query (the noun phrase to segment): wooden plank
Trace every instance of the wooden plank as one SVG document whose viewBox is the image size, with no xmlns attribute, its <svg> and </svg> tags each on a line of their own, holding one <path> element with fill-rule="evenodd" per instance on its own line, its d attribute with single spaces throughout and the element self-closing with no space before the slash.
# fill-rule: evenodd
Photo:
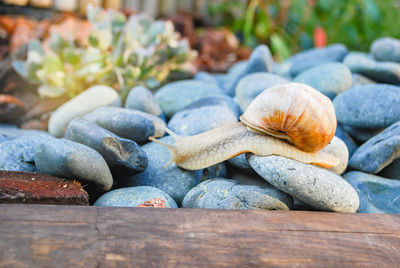
<svg viewBox="0 0 400 268">
<path fill-rule="evenodd" d="M 115 208 L 103 207 L 54 206 L 36 205 L 0 205 L 0 267 L 69 267 L 73 266 L 98 267 L 163 266 L 223 267 L 227 266 L 242 267 L 265 266 L 288 267 L 329 267 L 334 266 L 361 267 L 400 267 L 400 215 L 355 214 L 357 215 L 315 212 L 248 211 L 235 211 L 184 209 Z"/>
</svg>

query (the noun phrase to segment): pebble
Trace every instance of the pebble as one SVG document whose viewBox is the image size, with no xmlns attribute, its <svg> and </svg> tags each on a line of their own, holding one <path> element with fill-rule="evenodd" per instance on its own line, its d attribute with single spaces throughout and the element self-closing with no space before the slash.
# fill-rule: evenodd
<svg viewBox="0 0 400 268">
<path fill-rule="evenodd" d="M 372 43 L 370 49 L 371 53 L 376 60 L 381 61 L 391 61 L 400 63 L 400 40 L 395 38 L 388 37 L 384 37 L 376 40 Z"/>
<path fill-rule="evenodd" d="M 131 140 L 121 138 L 114 134 L 84 119 L 76 118 L 68 125 L 65 135 L 65 138 L 85 145 L 97 151 L 103 156 L 113 174 L 118 173 L 118 174 L 131 175 L 142 171 L 148 166 L 148 160 L 146 155 L 137 143 Z"/>
<path fill-rule="evenodd" d="M 170 163 L 167 167 L 162 167 L 169 162 L 171 157 L 169 150 L 163 146 L 154 142 L 150 142 L 142 147 L 148 157 L 149 163 L 147 168 L 142 172 L 133 176 L 127 177 L 125 186 L 151 186 L 159 188 L 167 193 L 180 205 L 186 193 L 200 182 L 202 170 L 192 171 L 179 168 L 175 163 Z M 160 141 L 168 143 L 173 143 L 173 138 L 170 136 L 159 139 Z"/>
<path fill-rule="evenodd" d="M 346 145 L 341 139 L 336 136 L 334 136 L 330 143 L 324 148 L 320 151 L 328 153 L 334 156 L 338 159 L 339 159 L 339 163 L 336 167 L 329 168 L 329 170 L 337 174 L 342 174 L 346 169 L 348 164 L 349 158 L 349 153 L 348 149 Z"/>
<path fill-rule="evenodd" d="M 261 177 L 253 170 L 250 173 L 233 167 L 231 167 L 229 171 L 229 174 L 227 178 L 234 180 L 240 184 L 243 185 L 251 185 L 255 186 L 271 188 L 276 188 L 273 186 Z"/>
<path fill-rule="evenodd" d="M 282 77 L 278 75 L 270 73 L 260 72 L 250 74 L 242 78 L 238 83 L 236 87 L 235 94 L 240 106 L 241 110 L 245 111 L 249 104 L 263 91 L 270 87 L 281 83 L 285 83 L 290 82 Z"/>
<path fill-rule="evenodd" d="M 379 84 L 373 85 L 366 85 L 353 88 L 337 96 L 333 101 L 334 106 L 338 122 L 345 125 L 349 125 L 354 127 L 367 128 L 380 128 L 389 126 L 400 119 L 400 87 L 391 85 Z"/>
<path fill-rule="evenodd" d="M 77 117 L 79 117 L 89 113 L 99 107 L 108 106 L 121 106 L 121 101 L 119 96 L 117 92 L 113 89 L 107 86 L 93 86 L 78 95 L 62 105 L 55 111 L 53 113 L 50 118 L 48 127 L 49 133 L 57 137 L 63 137 L 66 128 L 70 121 Z"/>
<path fill-rule="evenodd" d="M 138 86 L 131 89 L 126 99 L 124 108 L 128 109 L 138 110 L 159 117 L 165 121 L 165 117 L 162 111 L 155 98 L 150 90 L 142 86 Z"/>
<path fill-rule="evenodd" d="M 36 134 L 34 135 L 24 136 L 5 141 L 0 143 L 0 170 L 11 171 L 36 172 L 37 170 L 35 165 L 34 152 L 37 145 L 42 142 L 54 138 L 48 134 Z"/>
<path fill-rule="evenodd" d="M 356 189 L 360 199 L 360 206 L 358 210 L 359 213 L 377 213 L 400 214 L 400 180 L 389 179 L 357 171 L 352 171 L 345 174 L 344 178 Z"/>
<path fill-rule="evenodd" d="M 8 140 L 6 136 L 3 136 L 1 133 L 0 136 L 0 142 L 2 142 Z"/>
<path fill-rule="evenodd" d="M 319 65 L 330 62 L 341 62 L 348 52 L 347 48 L 342 44 L 333 44 L 323 48 L 314 48 L 303 51 L 294 55 L 284 62 L 289 65 L 290 65 L 289 74 L 293 77 L 297 76 L 300 73 L 306 70 Z"/>
<path fill-rule="evenodd" d="M 177 208 L 176 202 L 172 199 L 170 195 L 159 189 L 154 187 L 148 186 L 140 186 L 136 187 L 129 187 L 117 189 L 106 193 L 99 198 L 94 204 L 94 206 L 107 206 L 130 207 L 136 207 L 141 206 L 152 207 L 173 208 Z"/>
<path fill-rule="evenodd" d="M 179 135 L 190 136 L 198 134 L 224 125 L 236 123 L 238 121 L 239 111 L 240 110 L 237 104 L 229 96 L 216 96 L 214 97 L 206 97 L 192 103 L 187 106 L 182 110 L 173 115 L 168 124 L 168 128 L 170 129 Z M 234 110 L 230 108 L 234 106 Z"/>
<path fill-rule="evenodd" d="M 116 107 L 101 107 L 83 117 L 85 119 L 117 135 L 122 138 L 129 139 L 141 144 L 148 142 L 148 138 L 152 136 L 157 137 L 161 137 L 164 135 L 165 127 L 165 122 L 161 119 L 153 115 L 136 110 L 133 110 Z"/>
<path fill-rule="evenodd" d="M 289 210 L 293 208 L 293 202 L 291 197 L 274 188 L 261 187 L 250 185 L 239 185 L 236 181 L 219 178 L 208 180 L 201 183 L 189 191 L 182 202 L 182 207 L 187 208 L 227 209 L 246 209 L 269 210 Z"/>
<path fill-rule="evenodd" d="M 279 156 L 272 156 L 262 157 L 250 154 L 247 154 L 246 156 L 250 164 L 258 174 L 271 184 L 280 190 L 288 194 L 317 209 L 330 211 L 350 213 L 355 213 L 359 206 L 359 199 L 357 194 L 350 184 L 345 181 L 341 176 L 322 168 L 315 166 L 298 162 L 294 160 Z"/>
<path fill-rule="evenodd" d="M 362 144 L 352 156 L 349 162 L 350 167 L 354 169 L 360 170 L 366 172 L 376 174 L 391 163 L 394 159 L 400 158 L 400 121 L 397 122 L 384 130 L 384 131 L 370 139 L 366 143 Z"/>
<path fill-rule="evenodd" d="M 352 137 L 358 142 L 361 143 L 363 143 L 367 141 L 373 137 L 381 132 L 384 128 L 364 128 L 354 127 L 347 125 L 343 125 L 343 129 Z"/>
<path fill-rule="evenodd" d="M 101 155 L 97 152 L 89 147 L 69 140 L 63 139 L 52 138 L 45 141 L 39 142 L 35 149 L 34 158 L 39 173 L 52 175 L 58 177 L 62 177 L 76 180 L 85 185 L 84 189 L 88 192 L 91 201 L 94 201 L 98 196 L 111 189 L 113 182 L 112 176 L 107 164 Z"/>
<path fill-rule="evenodd" d="M 349 157 L 357 150 L 358 146 L 350 135 L 346 133 L 342 126 L 339 124 L 338 123 L 336 130 L 335 136 L 336 136 L 342 140 L 346 145 L 349 153 Z"/>
<path fill-rule="evenodd" d="M 217 79 L 214 75 L 209 73 L 205 71 L 200 71 L 195 74 L 194 79 L 197 80 L 212 84 L 219 87 L 220 85 Z"/>
<path fill-rule="evenodd" d="M 381 171 L 378 175 L 381 176 L 388 178 L 400 180 L 400 158 L 397 158 L 390 164 Z"/>
<path fill-rule="evenodd" d="M 41 174 L 25 172 L 5 171 L 0 171 L 0 192 L 1 194 L 0 203 L 29 204 L 67 205 L 89 205 L 89 196 L 79 183 L 73 181 Z"/>
<path fill-rule="evenodd" d="M 361 74 L 375 81 L 383 83 L 396 84 L 400 84 L 400 63 L 390 62 L 380 62 L 376 61 L 369 55 L 364 53 L 358 52 L 350 52 L 346 57 L 343 62 L 343 63 L 349 67 L 352 72 Z"/>
<path fill-rule="evenodd" d="M 269 49 L 266 45 L 258 45 L 253 51 L 250 56 L 244 69 L 239 72 L 235 76 L 231 76 L 232 78 L 226 88 L 226 94 L 230 96 L 234 96 L 236 87 L 240 80 L 247 75 L 258 72 L 272 72 L 273 63 L 273 59 L 271 53 Z"/>
<path fill-rule="evenodd" d="M 8 139 L 13 138 L 24 136 L 37 135 L 46 135 L 50 136 L 48 132 L 39 130 L 24 129 L 18 128 L 18 127 L 14 125 L 4 124 L 0 124 L 0 134 L 4 136 Z"/>
<path fill-rule="evenodd" d="M 215 85 L 206 82 L 195 80 L 185 80 L 169 83 L 160 88 L 154 95 L 156 100 L 160 106 L 164 114 L 167 118 L 171 118 L 175 113 L 183 109 L 183 108 L 191 103 L 204 97 L 215 95 L 224 95 L 224 92 L 220 88 Z"/>
<path fill-rule="evenodd" d="M 345 65 L 341 63 L 325 63 L 317 66 L 306 70 L 297 75 L 293 81 L 306 84 L 316 89 L 324 94 L 330 94 L 337 95 L 342 93 L 351 88 L 352 84 L 352 74 L 349 68 Z"/>
<path fill-rule="evenodd" d="M 354 73 L 352 73 L 352 84 L 351 88 L 357 87 L 359 86 L 372 84 L 376 84 L 376 82 L 371 79 L 368 78 L 360 74 Z"/>
<path fill-rule="evenodd" d="M 254 171 L 248 162 L 246 158 L 244 153 L 227 160 L 227 162 L 228 164 L 237 168 L 248 173 L 254 173 Z"/>
<path fill-rule="evenodd" d="M 201 181 L 204 181 L 218 177 L 227 177 L 228 170 L 227 166 L 225 162 L 220 162 L 222 163 L 219 163 L 204 169 L 201 176 Z"/>
</svg>

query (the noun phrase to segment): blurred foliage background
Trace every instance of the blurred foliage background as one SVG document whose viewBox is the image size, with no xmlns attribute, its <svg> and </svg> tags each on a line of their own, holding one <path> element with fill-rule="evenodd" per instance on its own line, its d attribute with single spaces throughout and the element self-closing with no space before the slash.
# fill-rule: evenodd
<svg viewBox="0 0 400 268">
<path fill-rule="evenodd" d="M 400 38 L 400 1 L 396 0 L 252 0 L 246 1 L 230 0 L 209 4 L 210 16 L 217 17 L 221 25 L 229 28 L 238 35 L 244 46 L 254 47 L 259 43 L 268 44 L 277 60 L 284 60 L 292 54 L 301 50 L 325 43 L 325 37 L 328 44 L 335 43 L 342 43 L 352 50 L 367 51 L 373 40 L 385 36 Z"/>
</svg>

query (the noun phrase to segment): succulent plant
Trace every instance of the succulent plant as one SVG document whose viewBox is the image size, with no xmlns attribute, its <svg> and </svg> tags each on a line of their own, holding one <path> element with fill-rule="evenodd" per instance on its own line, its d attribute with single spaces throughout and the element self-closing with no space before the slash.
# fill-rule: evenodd
<svg viewBox="0 0 400 268">
<path fill-rule="evenodd" d="M 48 97 L 68 96 L 72 97 L 90 86 L 100 84 L 110 86 L 121 92 L 134 86 L 141 85 L 153 88 L 166 80 L 171 71 L 181 70 L 188 61 L 192 60 L 197 56 L 196 51 L 191 50 L 187 40 L 181 39 L 178 33 L 174 31 L 174 27 L 171 21 L 156 21 L 144 14 L 133 15 L 128 18 L 123 14 L 114 10 L 103 10 L 99 8 L 88 7 L 87 18 L 93 26 L 87 40 L 72 40 L 52 32 L 48 43 L 41 44 L 38 40 L 32 40 L 29 45 L 26 61 L 13 61 L 13 67 L 21 76 L 30 81 L 39 85 L 38 91 L 41 96 Z"/>
</svg>

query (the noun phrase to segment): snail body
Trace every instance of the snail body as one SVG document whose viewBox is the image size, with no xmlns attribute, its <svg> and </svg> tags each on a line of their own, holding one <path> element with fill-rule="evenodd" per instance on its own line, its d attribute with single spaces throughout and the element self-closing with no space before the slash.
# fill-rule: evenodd
<svg viewBox="0 0 400 268">
<path fill-rule="evenodd" d="M 332 155 L 324 152 L 310 153 L 302 151 L 282 140 L 271 136 L 248 130 L 246 125 L 241 122 L 239 122 L 210 130 L 193 136 L 181 137 L 168 130 L 169 134 L 175 138 L 175 144 L 168 144 L 151 137 L 151 140 L 162 145 L 171 151 L 171 158 L 170 162 L 176 162 L 177 166 L 185 169 L 192 170 L 202 169 L 221 162 L 243 153 L 249 152 L 261 156 L 278 155 L 293 159 L 302 162 L 317 165 L 326 168 L 330 168 L 339 164 L 339 160 Z"/>
<path fill-rule="evenodd" d="M 332 139 L 336 130 L 336 118 L 332 102 L 318 91 L 304 84 L 296 83 L 285 83 L 268 88 L 255 98 L 240 118 L 242 122 L 223 126 L 193 136 L 181 137 L 166 128 L 166 130 L 175 140 L 175 144 L 168 144 L 151 137 L 151 140 L 162 145 L 171 151 L 171 162 L 175 162 L 181 168 L 192 170 L 202 169 L 229 159 L 243 153 L 249 152 L 260 156 L 279 155 L 305 163 L 317 165 L 326 168 L 331 168 L 339 165 L 339 160 L 334 156 L 328 153 L 319 151 L 327 145 Z"/>
</svg>

